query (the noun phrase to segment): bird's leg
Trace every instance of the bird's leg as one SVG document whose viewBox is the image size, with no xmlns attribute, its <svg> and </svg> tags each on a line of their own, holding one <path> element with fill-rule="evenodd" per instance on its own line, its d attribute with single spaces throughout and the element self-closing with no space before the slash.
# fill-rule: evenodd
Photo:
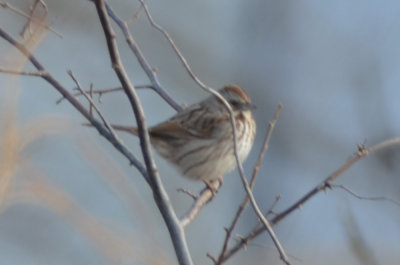
<svg viewBox="0 0 400 265">
<path fill-rule="evenodd" d="M 223 181 L 222 177 L 214 180 L 212 180 L 202 179 L 202 180 L 206 186 L 213 194 L 213 196 L 215 196 L 219 189 L 222 185 Z"/>
</svg>

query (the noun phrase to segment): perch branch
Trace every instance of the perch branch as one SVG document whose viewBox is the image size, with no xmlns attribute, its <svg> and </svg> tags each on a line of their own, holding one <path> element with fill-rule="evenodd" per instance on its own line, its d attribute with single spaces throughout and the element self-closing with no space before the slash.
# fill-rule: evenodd
<svg viewBox="0 0 400 265">
<path fill-rule="evenodd" d="M 280 243 L 268 221 L 263 215 L 258 206 L 255 200 L 248 183 L 242 164 L 238 155 L 237 136 L 235 119 L 231 108 L 228 102 L 216 91 L 210 87 L 207 86 L 195 75 L 187 61 L 182 54 L 166 30 L 165 30 L 159 25 L 154 21 L 144 0 L 139 0 L 144 7 L 145 12 L 152 26 L 161 32 L 169 42 L 189 75 L 196 83 L 206 91 L 214 95 L 222 101 L 229 113 L 232 129 L 233 138 L 234 146 L 234 153 L 236 162 L 243 185 L 249 197 L 252 206 L 254 210 L 263 223 L 274 242 L 279 252 L 282 259 L 286 264 L 290 264 L 289 259 L 285 253 Z"/>
<path fill-rule="evenodd" d="M 195 219 L 195 218 L 199 213 L 203 206 L 210 202 L 215 195 L 215 194 L 216 193 L 212 191 L 218 190 L 221 186 L 221 182 L 218 180 L 208 183 L 212 185 L 211 190 L 209 187 L 205 187 L 200 193 L 199 195 L 194 198 L 194 202 L 187 212 L 181 219 L 180 223 L 181 223 L 182 227 L 186 227 L 189 223 Z"/>
<path fill-rule="evenodd" d="M 250 188 L 252 189 L 255 183 L 258 173 L 259 169 L 261 166 L 264 157 L 269 147 L 269 143 L 276 124 L 279 119 L 279 116 L 283 105 L 279 104 L 276 111 L 274 120 L 270 121 L 266 136 L 260 152 L 256 163 L 253 169 L 253 172 L 250 183 Z M 229 227 L 225 229 L 226 234 L 221 252 L 218 258 L 218 261 L 214 264 L 221 264 L 224 256 L 225 256 L 230 238 L 235 227 L 241 215 L 249 202 L 249 198 L 247 194 L 236 212 L 232 222 Z"/>
</svg>

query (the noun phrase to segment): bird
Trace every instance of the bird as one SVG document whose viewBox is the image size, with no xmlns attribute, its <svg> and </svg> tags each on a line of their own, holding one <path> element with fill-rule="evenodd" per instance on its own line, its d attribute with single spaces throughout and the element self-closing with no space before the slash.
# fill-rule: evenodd
<svg viewBox="0 0 400 265">
<path fill-rule="evenodd" d="M 183 176 L 193 180 L 203 180 L 206 184 L 217 179 L 222 182 L 222 177 L 236 168 L 236 159 L 234 155 L 234 149 L 233 134 L 229 111 L 220 99 L 216 95 L 212 95 L 207 98 L 184 109 L 167 120 L 149 128 L 150 141 L 155 150 L 165 159 L 177 167 Z M 242 163 L 247 157 L 254 143 L 256 131 L 256 124 L 252 112 L 255 107 L 246 91 L 237 85 L 228 85 L 217 91 L 227 101 L 232 109 L 236 125 L 238 157 Z M 136 127 L 117 125 L 112 125 L 113 129 L 129 133 L 138 136 L 138 131 Z"/>
</svg>

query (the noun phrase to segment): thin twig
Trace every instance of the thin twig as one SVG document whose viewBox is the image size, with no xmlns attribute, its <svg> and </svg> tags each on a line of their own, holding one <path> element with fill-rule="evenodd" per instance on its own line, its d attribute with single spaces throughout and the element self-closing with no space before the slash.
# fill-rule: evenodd
<svg viewBox="0 0 400 265">
<path fill-rule="evenodd" d="M 112 65 L 115 72 L 118 77 L 131 104 L 137 123 L 140 143 L 143 156 L 149 178 L 155 201 L 159 209 L 168 228 L 177 258 L 180 265 L 191 265 L 193 264 L 187 244 L 183 228 L 180 223 L 170 202 L 168 195 L 165 190 L 153 159 L 150 144 L 150 139 L 142 107 L 136 92 L 128 77 L 120 58 L 118 46 L 115 37 L 115 33 L 111 26 L 108 14 L 108 10 L 103 0 L 94 1 L 96 8 L 105 36 Z"/>
<path fill-rule="evenodd" d="M 240 175 L 245 178 L 244 173 L 243 167 L 240 160 L 238 155 L 237 140 L 236 124 L 232 109 L 230 105 L 225 98 L 220 95 L 216 90 L 206 85 L 195 75 L 187 61 L 174 42 L 167 31 L 165 30 L 159 25 L 154 21 L 148 8 L 144 0 L 139 0 L 143 6 L 147 17 L 152 26 L 162 33 L 168 41 L 184 66 L 187 72 L 190 76 L 201 88 L 217 97 L 224 105 L 228 111 L 230 118 L 231 125 L 232 129 L 234 149 L 234 152 L 237 165 L 238 166 Z"/>
<path fill-rule="evenodd" d="M 7 33 L 0 27 L 0 37 L 4 39 L 20 51 L 23 55 L 27 57 L 36 69 L 40 72 L 44 72 L 45 74 L 40 76 L 45 80 L 51 85 L 64 97 L 95 127 L 101 135 L 107 139 L 110 143 L 114 145 L 116 149 L 120 152 L 129 160 L 130 164 L 135 166 L 147 181 L 147 173 L 141 162 L 135 157 L 119 138 L 115 138 L 110 133 L 98 120 L 93 118 L 84 106 L 63 86 L 51 75 L 35 57 L 30 51 L 25 48 L 25 46 L 18 42 Z"/>
<path fill-rule="evenodd" d="M 109 130 L 113 137 L 117 138 L 117 136 L 113 128 L 104 116 L 100 110 L 95 104 L 93 101 L 93 100 L 81 87 L 79 82 L 73 74 L 71 70 L 69 70 L 68 73 L 73 80 L 77 86 L 77 88 L 84 96 L 89 102 L 90 106 L 90 115 L 93 115 L 91 109 L 94 108 L 96 112 L 99 116 L 102 121 L 108 130 Z"/>
<path fill-rule="evenodd" d="M 274 120 L 270 121 L 266 137 L 265 138 L 262 149 L 260 152 L 258 159 L 255 166 L 254 167 L 252 177 L 250 182 L 250 186 L 253 187 L 257 176 L 265 155 L 269 148 L 269 144 L 272 136 L 272 134 L 279 119 L 280 113 L 283 107 L 283 103 L 279 103 L 275 113 Z"/>
<path fill-rule="evenodd" d="M 361 200 L 377 201 L 381 201 L 388 202 L 392 203 L 398 206 L 400 206 L 400 202 L 395 200 L 394 199 L 383 196 L 373 196 L 375 197 L 367 196 L 363 196 L 359 195 L 350 189 L 346 187 L 343 185 L 336 184 L 332 184 L 331 187 L 333 188 L 337 188 L 341 189 L 345 191 L 351 195 Z"/>
<path fill-rule="evenodd" d="M 206 254 L 206 255 L 210 260 L 211 258 L 211 261 L 215 264 L 217 264 L 217 260 L 209 253 Z"/>
<path fill-rule="evenodd" d="M 236 130 L 235 121 L 233 116 L 233 112 L 228 102 L 214 89 L 208 86 L 201 81 L 194 73 L 186 59 L 178 48 L 173 40 L 170 36 L 168 32 L 155 22 L 144 0 L 139 0 L 143 6 L 147 17 L 151 25 L 160 32 L 161 32 L 168 41 L 181 62 L 189 75 L 202 89 L 212 94 L 221 100 L 228 111 L 230 115 L 233 133 L 233 141 L 236 142 Z M 237 145 L 238 144 L 234 143 L 234 148 L 237 158 L 238 158 L 237 153 Z M 238 163 L 241 164 L 240 160 L 241 159 L 237 159 Z M 243 170 L 240 170 L 240 165 L 238 170 L 243 172 Z"/>
<path fill-rule="evenodd" d="M 280 112 L 283 106 L 282 104 L 279 104 L 276 111 L 274 120 L 270 121 L 263 145 L 261 149 L 256 163 L 253 169 L 253 172 L 250 183 L 250 187 L 253 188 L 258 174 L 259 169 L 261 166 L 264 156 L 268 149 L 270 140 L 274 129 L 276 124 L 279 119 Z M 233 231 L 241 215 L 248 204 L 249 203 L 249 199 L 248 195 L 246 195 L 235 214 L 232 222 L 229 227 L 224 230 L 226 230 L 226 234 L 223 245 L 222 249 L 218 258 L 218 262 L 215 264 L 221 264 L 224 258 L 225 254 L 227 250 L 228 244 Z"/>
<path fill-rule="evenodd" d="M 217 97 L 224 105 L 228 111 L 230 116 L 230 120 L 232 129 L 234 148 L 234 152 L 236 161 L 242 180 L 246 179 L 242 164 L 238 155 L 237 140 L 236 124 L 232 109 L 226 99 L 220 95 L 217 91 L 210 87 L 204 84 L 194 73 L 191 68 L 186 59 L 180 51 L 173 40 L 170 36 L 168 32 L 165 30 L 158 24 L 154 21 L 147 5 L 144 0 L 139 0 L 143 6 L 147 17 L 151 25 L 160 32 L 161 32 L 168 41 L 182 63 L 184 67 L 189 75 L 201 88 Z"/>
<path fill-rule="evenodd" d="M 168 32 L 155 22 L 151 14 L 147 5 L 144 0 L 139 0 L 144 8 L 147 17 L 151 25 L 161 33 L 167 40 L 170 44 L 176 54 L 186 70 L 190 77 L 201 87 L 207 91 L 210 92 L 210 88 L 203 83 L 194 73 L 186 59 L 181 52 L 173 40 L 170 36 Z"/>
<path fill-rule="evenodd" d="M 166 31 L 159 25 L 154 21 L 146 4 L 143 0 L 139 0 L 142 4 L 144 6 L 145 12 L 152 26 L 154 27 L 162 33 L 170 43 L 173 49 L 183 64 L 188 73 L 195 82 L 199 84 L 202 88 L 215 96 L 221 100 L 225 106 L 229 113 L 232 129 L 233 138 L 234 146 L 234 153 L 237 165 L 239 170 L 239 174 L 241 178 L 246 191 L 249 197 L 253 207 L 255 211 L 263 222 L 267 229 L 269 233 L 277 247 L 283 260 L 287 263 L 288 259 L 281 246 L 277 238 L 272 229 L 265 218 L 262 214 L 258 207 L 247 181 L 242 164 L 238 155 L 237 136 L 235 119 L 231 108 L 228 102 L 216 91 L 210 87 L 207 86 L 195 75 L 187 61 L 182 54 L 172 39 Z"/>
<path fill-rule="evenodd" d="M 367 148 L 365 146 L 361 145 L 358 146 L 358 151 L 351 158 L 319 184 L 312 189 L 301 198 L 285 210 L 278 214 L 271 220 L 271 224 L 275 225 L 283 219 L 294 211 L 300 208 L 301 206 L 320 192 L 325 190 L 331 186 L 332 182 L 334 181 L 355 164 L 360 160 L 365 157 L 390 147 L 400 145 L 400 137 L 396 137 L 382 142 Z M 224 259 L 227 260 L 245 246 L 247 242 L 252 240 L 261 234 L 265 231 L 265 227 L 257 227 L 250 232 L 247 236 L 245 236 L 243 241 L 238 243 L 228 250 Z"/>
<path fill-rule="evenodd" d="M 263 228 L 267 231 L 276 247 L 280 255 L 281 260 L 286 264 L 289 265 L 291 264 L 290 260 L 285 251 L 274 231 L 272 227 L 272 225 L 263 214 L 260 209 L 255 199 L 251 189 L 247 181 L 247 180 L 243 174 L 240 174 L 242 179 L 243 184 L 249 198 L 251 204 L 255 212 L 261 221 L 264 227 Z"/>
<path fill-rule="evenodd" d="M 90 84 L 89 96 L 90 100 L 89 102 L 91 103 L 93 98 L 93 83 Z M 89 111 L 90 115 L 93 115 L 93 106 L 95 106 L 95 104 L 89 104 Z M 83 89 L 81 89 L 81 93 L 84 93 Z"/>
<path fill-rule="evenodd" d="M 115 87 L 117 88 L 112 88 L 102 89 L 90 91 L 84 91 L 87 93 L 98 94 L 99 96 L 99 101 L 103 94 L 113 93 L 114 92 L 123 91 L 123 88 L 121 87 Z M 137 85 L 136 84 L 135 89 L 153 88 L 151 85 Z M 65 98 L 62 97 L 56 101 L 56 104 L 58 104 L 62 102 Z M 82 93 L 80 92 L 76 92 L 78 93 L 74 93 L 73 96 L 78 97 L 78 96 L 82 96 Z"/>
<path fill-rule="evenodd" d="M 149 20 L 153 27 L 160 31 L 170 43 L 176 54 L 183 64 L 187 72 L 195 82 L 199 84 L 203 89 L 214 95 L 222 101 L 228 111 L 230 115 L 234 145 L 234 153 L 240 176 L 251 203 L 255 211 L 266 227 L 278 250 L 282 259 L 286 264 L 290 264 L 289 259 L 285 253 L 271 226 L 270 226 L 268 222 L 259 209 L 246 178 L 243 167 L 238 154 L 237 139 L 236 125 L 235 120 L 232 109 L 227 101 L 216 91 L 210 87 L 207 86 L 195 75 L 187 61 L 177 47 L 172 39 L 167 32 L 159 25 L 154 21 L 144 0 L 139 0 L 142 4 L 144 6 L 145 12 Z"/>
<path fill-rule="evenodd" d="M 211 187 L 205 187 L 195 199 L 195 200 L 191 206 L 180 220 L 181 225 L 182 227 L 186 227 L 199 213 L 203 206 L 210 202 L 215 195 L 215 191 L 219 189 L 221 185 L 221 183 L 218 179 L 214 181 L 210 181 L 210 183 Z"/>
<path fill-rule="evenodd" d="M 266 216 L 270 214 L 272 214 L 276 215 L 275 211 L 274 210 L 274 209 L 281 198 L 281 195 L 278 195 L 276 196 L 274 201 L 270 207 L 271 208 L 267 211 Z"/>
<path fill-rule="evenodd" d="M 115 36 L 115 33 L 111 26 L 107 13 L 105 4 L 103 0 L 95 0 L 94 2 L 105 36 L 113 69 L 120 81 L 131 106 L 137 122 L 140 143 L 142 150 L 151 186 L 155 185 L 153 180 L 158 179 L 156 171 L 156 167 L 151 155 L 150 140 L 143 110 L 133 85 L 130 81 L 121 60 L 118 47 Z"/>
<path fill-rule="evenodd" d="M 196 200 L 198 197 L 199 196 L 190 191 L 184 188 L 178 188 L 177 191 L 185 194 L 192 198 L 194 200 Z"/>
<path fill-rule="evenodd" d="M 63 37 L 62 34 L 61 34 L 40 20 L 36 18 L 31 16 L 20 10 L 10 4 L 6 2 L 0 2 L 0 6 L 4 8 L 8 8 L 9 9 L 13 12 L 30 20 L 36 23 L 42 27 L 48 30 L 49 30 L 61 38 Z"/>
<path fill-rule="evenodd" d="M 154 91 L 160 95 L 167 103 L 177 111 L 181 111 L 183 109 L 162 87 L 155 72 L 145 57 L 143 53 L 130 32 L 127 23 L 121 20 L 107 3 L 105 3 L 108 14 L 113 21 L 118 25 L 126 39 L 128 45 L 131 50 L 135 55 L 139 63 L 146 74 L 150 80 Z"/>
</svg>

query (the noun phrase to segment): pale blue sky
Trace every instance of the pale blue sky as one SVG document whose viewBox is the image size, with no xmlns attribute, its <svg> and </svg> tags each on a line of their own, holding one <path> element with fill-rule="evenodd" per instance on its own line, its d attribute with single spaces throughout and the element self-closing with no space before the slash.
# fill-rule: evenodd
<svg viewBox="0 0 400 265">
<path fill-rule="evenodd" d="M 400 3 L 396 1 L 202 1 L 147 1 L 154 17 L 171 35 L 203 83 L 218 88 L 227 83 L 236 83 L 246 88 L 258 107 L 255 112 L 258 128 L 256 144 L 244 168 L 250 173 L 268 124 L 279 102 L 285 105 L 261 170 L 255 194 L 263 209 L 268 209 L 277 194 L 283 196 L 276 210 L 284 209 L 345 162 L 356 150 L 357 144 L 365 141 L 368 146 L 400 134 L 400 51 Z M 150 237 L 174 260 L 169 240 L 147 187 L 133 168 L 96 133 L 80 127 L 83 118 L 66 102 L 56 106 L 59 95 L 39 78 L 23 77 L 20 84 L 19 123 L 40 120 L 43 115 L 52 115 L 57 120 L 67 119 L 72 128 L 62 136 L 44 137 L 29 146 L 26 152 L 35 165 L 45 172 L 50 181 L 70 194 L 88 212 L 123 235 L 124 228 L 140 235 L 139 228 L 148 226 L 155 231 Z M 398 264 L 400 257 L 400 207 L 384 202 L 361 201 L 340 190 L 334 190 L 317 196 L 277 226 L 276 231 L 288 253 L 296 257 L 294 264 L 362 264 L 351 251 L 348 230 L 358 228 L 373 256 L 381 264 Z M 87 1 L 66 1 L 48 0 L 50 24 L 64 35 L 62 40 L 51 33 L 35 53 L 47 68 L 67 87 L 75 86 L 65 71 L 71 69 L 86 88 L 91 82 L 98 88 L 114 87 L 118 84 L 110 65 L 105 44 L 94 6 Z M 123 256 L 121 263 L 102 257 L 84 236 L 45 210 L 23 205 L 10 207 L 0 215 L 0 255 L 6 264 L 144 264 L 128 255 Z M 228 175 L 218 196 L 187 229 L 188 240 L 197 264 L 212 264 L 204 255 L 208 252 L 215 254 L 220 250 L 224 230 L 244 193 L 236 172 Z M 163 86 L 180 102 L 189 104 L 207 96 L 188 76 L 165 40 L 143 17 L 131 25 L 133 35 L 158 73 Z M 400 181 L 399 150 L 394 150 L 363 160 L 337 181 L 364 196 L 387 196 L 400 201 Z M 115 174 L 129 176 L 130 185 L 121 195 L 109 187 L 96 170 L 97 165 L 81 158 L 82 145 L 90 140 L 89 146 L 105 149 L 91 153 L 110 160 L 120 172 Z M 267 236 L 263 234 L 250 249 L 232 259 L 228 264 L 266 264 L 280 264 L 278 255 Z M 203 185 L 183 180 L 169 164 L 157 158 L 164 182 L 179 213 L 184 213 L 189 199 L 175 191 L 182 186 L 198 191 Z M 113 123 L 134 124 L 133 116 L 126 100 L 120 95 L 103 96 L 102 108 Z M 155 124 L 175 113 L 150 91 L 140 91 L 149 124 Z M 121 54 L 134 84 L 148 84 L 147 80 L 121 38 Z M 14 34 L 20 29 L 22 19 L 0 8 L 0 26 Z M 131 16 L 138 6 L 136 1 L 109 1 L 123 18 Z M 120 198 L 132 192 L 149 222 L 137 220 L 129 202 Z M 244 234 L 256 220 L 250 210 L 238 233 Z M 122 136 L 128 145 L 137 150 L 137 141 L 128 136 Z M 10 0 L 16 7 L 27 8 L 26 0 Z M 144 247 L 139 236 L 127 237 L 138 246 Z M 0 41 L 1 55 L 9 47 Z M 6 81 L 6 75 L 0 74 L 0 82 Z M 52 255 L 45 249 L 51 246 Z M 0 90 L 0 98 L 6 95 Z"/>
</svg>

